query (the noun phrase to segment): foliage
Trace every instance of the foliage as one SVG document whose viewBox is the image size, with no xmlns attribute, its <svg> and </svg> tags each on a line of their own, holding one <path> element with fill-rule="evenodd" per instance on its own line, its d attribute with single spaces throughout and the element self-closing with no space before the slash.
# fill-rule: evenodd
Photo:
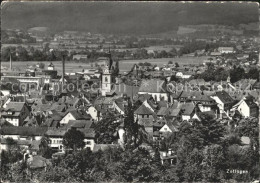
<svg viewBox="0 0 260 183">
<path fill-rule="evenodd" d="M 50 140 L 47 136 L 43 136 L 41 139 L 41 141 L 39 147 L 39 155 L 40 155 L 45 158 L 50 159 L 52 156 L 52 149 L 53 148 L 49 147 Z"/>
<path fill-rule="evenodd" d="M 230 70 L 230 79 L 231 83 L 237 82 L 238 81 L 244 78 L 245 76 L 245 70 L 243 68 L 239 67 L 238 68 L 235 64 L 233 68 L 233 69 Z"/>
<path fill-rule="evenodd" d="M 43 63 L 39 63 L 39 68 L 44 69 L 45 68 L 45 64 Z"/>
<path fill-rule="evenodd" d="M 115 115 L 111 113 L 108 113 L 107 115 L 102 118 L 102 120 L 98 121 L 94 128 L 95 128 L 96 136 L 95 135 L 96 141 L 97 143 L 102 144 L 110 144 L 117 140 L 117 128 L 120 124 L 117 120 Z"/>
<path fill-rule="evenodd" d="M 203 170 L 203 178 L 208 181 L 213 182 L 217 182 L 224 178 L 225 170 L 224 162 L 225 162 L 224 154 L 222 146 L 218 145 L 209 145 L 211 146 L 207 146 L 204 151 Z"/>
<path fill-rule="evenodd" d="M 215 69 L 216 70 L 214 70 L 212 65 L 209 65 L 208 69 L 199 75 L 198 77 L 204 79 L 206 81 L 218 81 L 216 82 L 222 81 L 226 81 L 229 74 L 225 69 L 220 67 Z"/>
<path fill-rule="evenodd" d="M 84 138 L 84 134 L 81 132 L 73 128 L 69 130 L 65 133 L 65 134 L 63 138 L 63 144 L 66 148 L 76 150 L 80 148 L 80 149 L 84 147 L 85 145 Z"/>
</svg>

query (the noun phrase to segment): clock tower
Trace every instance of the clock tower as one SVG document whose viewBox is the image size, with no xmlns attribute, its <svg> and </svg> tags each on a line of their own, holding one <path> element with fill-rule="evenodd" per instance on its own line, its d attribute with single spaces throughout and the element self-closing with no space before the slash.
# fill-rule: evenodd
<svg viewBox="0 0 260 183">
<path fill-rule="evenodd" d="M 111 69 L 113 63 L 110 52 L 109 53 L 108 58 L 106 62 L 106 64 L 103 69 L 102 72 L 101 88 L 101 92 L 102 96 L 106 96 L 106 92 L 107 93 L 111 92 L 112 88 L 112 80 L 113 82 L 112 75 L 113 69 Z"/>
</svg>

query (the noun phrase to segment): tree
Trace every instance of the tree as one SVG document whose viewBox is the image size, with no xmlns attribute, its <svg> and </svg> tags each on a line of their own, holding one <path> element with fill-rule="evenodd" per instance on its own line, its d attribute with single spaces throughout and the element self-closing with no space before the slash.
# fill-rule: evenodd
<svg viewBox="0 0 260 183">
<path fill-rule="evenodd" d="M 95 128 L 96 135 L 95 137 L 97 141 L 97 143 L 104 144 L 110 144 L 114 142 L 114 141 L 118 139 L 117 130 L 117 129 L 120 124 L 117 120 L 115 115 L 111 113 L 109 113 L 107 114 L 101 119 L 103 120 L 98 121 L 94 128 Z"/>
<path fill-rule="evenodd" d="M 210 48 L 209 44 L 206 44 L 205 48 L 205 52 L 208 52 Z"/>
<path fill-rule="evenodd" d="M 137 145 L 138 133 L 139 127 L 137 122 L 135 121 L 134 116 L 134 110 L 132 104 L 130 100 L 128 100 L 128 104 L 125 112 L 126 116 L 124 120 L 125 130 L 125 134 L 126 140 L 125 138 L 126 143 L 126 147 L 128 147 L 128 148 L 132 146 L 132 143 L 134 143 L 134 147 L 138 146 Z"/>
<path fill-rule="evenodd" d="M 39 154 L 43 157 L 49 159 L 52 157 L 52 151 L 51 147 L 49 147 L 50 140 L 47 136 L 43 136 L 41 139 L 41 141 L 39 147 Z"/>
<path fill-rule="evenodd" d="M 160 153 L 158 148 L 156 148 L 155 151 L 154 158 L 153 158 L 156 165 L 159 167 L 161 166 L 161 160 Z"/>
<path fill-rule="evenodd" d="M 63 144 L 66 148 L 71 149 L 75 150 L 74 151 L 80 148 L 80 149 L 84 147 L 85 145 L 84 138 L 84 134 L 81 132 L 73 128 L 69 130 L 65 133 L 65 134 L 63 138 Z"/>
<path fill-rule="evenodd" d="M 39 68 L 44 69 L 45 68 L 45 64 L 43 63 L 39 63 Z"/>
<path fill-rule="evenodd" d="M 15 163 L 11 166 L 11 174 L 12 176 L 11 181 L 18 182 L 29 182 L 30 178 L 29 180 L 29 175 L 27 173 L 26 168 L 27 170 L 27 165 L 26 161 L 23 161 Z"/>
<path fill-rule="evenodd" d="M 119 73 L 119 61 L 117 60 L 115 65 L 114 74 L 116 77 Z"/>
<path fill-rule="evenodd" d="M 240 67 L 236 67 L 236 65 L 234 65 L 233 69 L 230 70 L 230 79 L 231 83 L 237 82 L 238 81 L 244 78 L 245 76 L 245 71 L 244 69 Z"/>
<path fill-rule="evenodd" d="M 215 145 L 206 146 L 203 152 L 204 159 L 203 162 L 203 178 L 208 181 L 211 182 L 219 182 L 222 178 L 223 180 L 226 171 L 225 168 L 226 168 L 224 164 L 225 160 L 225 159 L 222 146 L 213 144 Z"/>
<path fill-rule="evenodd" d="M 247 78 L 250 79 L 257 79 L 255 80 L 259 81 L 259 75 L 260 77 L 259 72 L 260 71 L 256 68 L 250 68 L 250 69 L 246 75 Z"/>
<path fill-rule="evenodd" d="M 191 182 L 200 181 L 202 180 L 202 163 L 203 157 L 201 151 L 200 151 L 196 148 L 194 149 L 193 149 L 191 153 L 188 155 L 186 163 L 184 169 L 184 176 L 186 181 L 193 181 Z"/>
</svg>

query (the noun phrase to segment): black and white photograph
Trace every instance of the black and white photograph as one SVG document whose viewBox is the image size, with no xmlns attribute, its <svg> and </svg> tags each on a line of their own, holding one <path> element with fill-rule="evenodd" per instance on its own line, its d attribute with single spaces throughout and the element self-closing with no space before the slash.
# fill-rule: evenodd
<svg viewBox="0 0 260 183">
<path fill-rule="evenodd" d="M 1 4 L 1 61 L 0 86 L 0 182 L 54 183 L 65 182 L 184 182 L 259 183 L 260 175 L 259 121 L 260 89 L 260 63 L 259 4 L 255 2 L 184 1 L 180 2 L 161 1 L 4 1 Z"/>
</svg>

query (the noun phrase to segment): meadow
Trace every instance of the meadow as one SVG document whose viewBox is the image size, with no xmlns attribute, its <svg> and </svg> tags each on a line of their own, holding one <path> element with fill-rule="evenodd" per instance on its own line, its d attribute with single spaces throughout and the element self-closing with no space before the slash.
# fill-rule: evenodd
<svg viewBox="0 0 260 183">
<path fill-rule="evenodd" d="M 156 65 L 160 67 L 161 67 L 165 64 L 166 64 L 170 61 L 179 63 L 179 65 L 192 64 L 202 64 L 208 57 L 205 56 L 201 57 L 183 57 L 185 56 L 178 58 L 165 58 L 151 59 L 131 60 L 125 60 L 119 61 L 119 67 L 121 72 L 129 71 L 133 66 L 135 64 L 147 62 L 151 63 L 153 65 L 157 64 Z M 66 61 L 65 67 L 65 72 L 78 72 L 91 67 L 92 66 L 88 63 L 80 62 Z M 22 71 L 26 69 L 29 65 L 33 65 L 39 63 L 39 61 L 25 61 L 21 62 L 13 62 L 13 68 L 17 68 Z M 62 63 L 63 62 L 59 61 L 52 62 L 59 73 L 61 73 L 62 67 Z M 2 62 L 0 66 L 9 68 L 9 62 Z M 41 61 L 41 63 L 44 63 L 46 68 L 50 62 L 48 61 Z"/>
</svg>

